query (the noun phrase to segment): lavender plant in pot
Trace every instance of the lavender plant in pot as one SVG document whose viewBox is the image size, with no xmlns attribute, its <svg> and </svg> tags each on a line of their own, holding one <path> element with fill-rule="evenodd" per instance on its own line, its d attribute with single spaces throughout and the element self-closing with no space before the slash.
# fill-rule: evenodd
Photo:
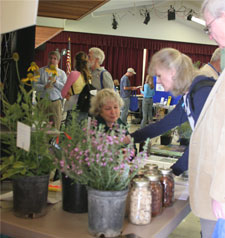
<svg viewBox="0 0 225 238">
<path fill-rule="evenodd" d="M 95 236 L 114 237 L 120 235 L 122 228 L 124 218 L 126 203 L 126 199 L 128 192 L 128 187 L 132 179 L 138 172 L 139 168 L 143 166 L 142 160 L 146 155 L 146 147 L 143 152 L 135 156 L 134 148 L 132 144 L 125 147 L 121 144 L 125 135 L 125 131 L 123 127 L 118 127 L 117 130 L 112 130 L 106 133 L 103 127 L 97 126 L 96 122 L 92 120 L 92 123 L 83 128 L 86 138 L 75 146 L 71 146 L 71 142 L 63 147 L 61 158 L 56 160 L 62 171 L 71 178 L 78 182 L 87 186 L 88 192 L 88 228 L 90 233 Z"/>
</svg>

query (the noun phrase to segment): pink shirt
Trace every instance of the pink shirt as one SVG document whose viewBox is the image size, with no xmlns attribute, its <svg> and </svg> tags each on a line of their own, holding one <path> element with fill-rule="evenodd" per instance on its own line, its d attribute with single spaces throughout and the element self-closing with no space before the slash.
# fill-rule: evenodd
<svg viewBox="0 0 225 238">
<path fill-rule="evenodd" d="M 80 76 L 80 72 L 78 71 L 72 71 L 69 75 L 65 84 L 61 92 L 62 97 L 65 98 L 67 95 L 71 87 L 76 81 L 79 77 Z"/>
</svg>

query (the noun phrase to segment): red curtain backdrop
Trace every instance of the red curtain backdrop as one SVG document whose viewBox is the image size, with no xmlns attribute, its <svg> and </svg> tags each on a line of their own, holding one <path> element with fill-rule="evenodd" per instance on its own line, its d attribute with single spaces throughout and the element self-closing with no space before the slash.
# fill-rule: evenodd
<svg viewBox="0 0 225 238">
<path fill-rule="evenodd" d="M 88 49 L 92 47 L 100 47 L 105 53 L 106 58 L 103 64 L 108 71 L 112 74 L 113 79 L 120 79 L 129 67 L 134 68 L 137 73 L 132 81 L 132 85 L 141 85 L 142 78 L 143 50 L 148 49 L 148 61 L 150 60 L 152 55 L 159 50 L 166 47 L 170 47 L 175 48 L 186 54 L 192 58 L 193 62 L 200 61 L 203 63 L 207 63 L 210 59 L 212 52 L 215 50 L 216 46 L 196 44 L 175 42 L 128 37 L 127 37 L 93 34 L 72 32 L 61 32 L 60 34 L 53 38 L 45 44 L 44 50 L 36 50 L 35 59 L 36 63 L 41 67 L 47 64 L 48 58 L 48 52 L 58 49 L 60 53 L 61 50 L 67 48 L 69 36 L 71 40 L 71 49 L 72 67 L 74 62 L 73 58 L 78 51 L 84 51 L 88 54 Z M 61 58 L 63 59 L 62 69 L 66 70 L 66 55 Z"/>
</svg>

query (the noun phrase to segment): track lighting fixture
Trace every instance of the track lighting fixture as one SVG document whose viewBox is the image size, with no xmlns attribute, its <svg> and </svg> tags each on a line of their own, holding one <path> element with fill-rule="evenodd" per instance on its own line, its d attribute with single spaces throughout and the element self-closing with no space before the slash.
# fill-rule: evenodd
<svg viewBox="0 0 225 238">
<path fill-rule="evenodd" d="M 170 9 L 168 9 L 168 20 L 175 20 L 176 16 L 175 18 L 175 10 L 173 6 L 171 5 L 170 4 Z"/>
<path fill-rule="evenodd" d="M 188 14 L 187 19 L 187 20 L 191 21 L 191 20 L 193 16 L 194 11 L 191 9 Z"/>
<path fill-rule="evenodd" d="M 204 26 L 206 25 L 204 20 L 201 19 L 194 16 L 193 15 L 195 12 L 192 10 L 190 10 L 187 17 L 187 20 L 195 22 Z"/>
<path fill-rule="evenodd" d="M 150 20 L 150 15 L 149 11 L 146 10 L 145 15 L 145 19 L 143 23 L 147 25 Z"/>
<path fill-rule="evenodd" d="M 118 23 L 116 20 L 115 15 L 113 13 L 113 18 L 112 27 L 113 29 L 117 29 Z"/>
</svg>

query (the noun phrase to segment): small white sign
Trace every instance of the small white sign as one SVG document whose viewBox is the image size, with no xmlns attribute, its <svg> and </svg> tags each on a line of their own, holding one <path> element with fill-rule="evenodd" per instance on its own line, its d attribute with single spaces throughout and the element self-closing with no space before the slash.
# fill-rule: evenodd
<svg viewBox="0 0 225 238">
<path fill-rule="evenodd" d="M 165 91 L 163 85 L 158 83 L 156 85 L 156 91 Z"/>
<path fill-rule="evenodd" d="M 17 122 L 17 147 L 21 148 L 29 152 L 30 148 L 31 132 L 31 127 L 20 122 Z"/>
</svg>

